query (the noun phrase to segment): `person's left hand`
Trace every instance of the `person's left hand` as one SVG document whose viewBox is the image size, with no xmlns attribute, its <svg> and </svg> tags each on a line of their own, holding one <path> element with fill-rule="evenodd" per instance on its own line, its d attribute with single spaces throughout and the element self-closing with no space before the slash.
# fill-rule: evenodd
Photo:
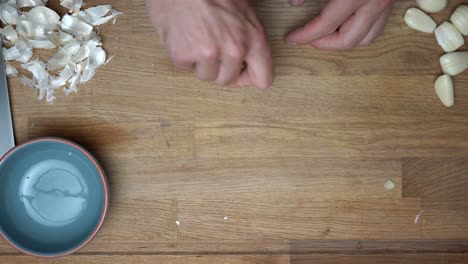
<svg viewBox="0 0 468 264">
<path fill-rule="evenodd" d="M 287 36 L 287 42 L 291 45 L 299 45 L 310 44 L 314 47 L 321 49 L 332 50 L 350 50 L 358 46 L 367 46 L 383 33 L 386 24 L 393 4 L 393 0 L 330 0 L 326 7 L 322 11 L 320 15 L 308 23 L 303 27 L 295 30 Z M 303 4 L 305 0 L 289 0 L 291 5 L 296 6 Z"/>
</svg>

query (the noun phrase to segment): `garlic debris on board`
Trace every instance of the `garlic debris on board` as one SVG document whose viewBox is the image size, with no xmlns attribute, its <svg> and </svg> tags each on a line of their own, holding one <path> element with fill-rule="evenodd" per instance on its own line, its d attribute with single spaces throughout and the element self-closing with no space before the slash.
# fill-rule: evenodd
<svg viewBox="0 0 468 264">
<path fill-rule="evenodd" d="M 464 51 L 462 52 L 456 52 L 448 53 L 444 55 L 440 58 L 440 63 L 444 73 L 453 76 L 457 75 L 468 69 L 468 51 Z"/>
<path fill-rule="evenodd" d="M 454 25 L 449 22 L 444 22 L 436 28 L 435 33 L 436 38 L 438 43 L 442 48 L 445 52 L 451 52 L 456 51 L 456 50 L 464 45 L 464 38 L 463 36 Z"/>
<path fill-rule="evenodd" d="M 416 0 L 417 3 L 421 9 L 427 12 L 432 13 L 436 13 L 441 11 L 447 7 L 448 1 L 449 0 Z"/>
<path fill-rule="evenodd" d="M 415 8 L 409 8 L 406 12 L 404 18 L 404 20 L 408 26 L 418 31 L 424 32 L 427 33 L 434 33 L 435 30 L 437 26 L 436 22 L 428 15 L 419 9 Z"/>
<path fill-rule="evenodd" d="M 454 105 L 454 87 L 453 82 L 450 76 L 448 75 L 442 75 L 437 79 L 435 83 L 435 87 L 436 93 L 441 101 L 446 107 L 450 107 Z"/>
<path fill-rule="evenodd" d="M 123 13 L 114 9 L 109 5 L 101 5 L 80 10 L 85 4 L 83 0 L 61 0 L 60 4 L 69 9 L 70 13 L 61 17 L 54 11 L 46 6 L 48 0 L 0 0 L 0 19 L 4 26 L 0 31 L 1 36 L 5 43 L 3 50 L 6 69 L 8 76 L 15 76 L 19 73 L 13 64 L 20 62 L 22 68 L 31 73 L 32 77 L 20 76 L 21 83 L 37 91 L 39 101 L 44 99 L 51 104 L 55 99 L 55 91 L 62 87 L 67 95 L 73 92 L 78 92 L 78 85 L 85 83 L 93 77 L 97 69 L 108 62 L 107 55 L 103 48 L 99 30 L 94 27 L 111 21 L 115 22 L 116 17 Z M 58 47 L 56 53 L 49 58 L 47 62 L 36 59 L 30 60 L 33 56 L 33 49 L 49 49 Z"/>
<path fill-rule="evenodd" d="M 450 19 L 453 24 L 464 36 L 468 36 L 468 5 L 461 5 L 455 10 Z"/>
</svg>

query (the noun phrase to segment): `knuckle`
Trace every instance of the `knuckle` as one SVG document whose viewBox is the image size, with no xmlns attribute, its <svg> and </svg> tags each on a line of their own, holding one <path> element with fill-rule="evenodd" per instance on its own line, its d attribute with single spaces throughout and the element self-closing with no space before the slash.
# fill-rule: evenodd
<svg viewBox="0 0 468 264">
<path fill-rule="evenodd" d="M 331 23 L 330 24 L 330 19 L 328 19 L 321 15 L 319 15 L 319 16 L 317 19 L 319 25 L 322 25 L 323 31 L 328 33 L 329 34 L 336 31 L 337 27 L 337 26 Z"/>
<path fill-rule="evenodd" d="M 219 50 L 216 46 L 209 44 L 211 45 L 204 45 L 200 46 L 199 51 L 199 55 L 201 59 L 210 60 L 214 60 L 219 58 Z"/>
<path fill-rule="evenodd" d="M 348 51 L 354 49 L 356 47 L 357 43 L 354 39 L 346 39 L 343 41 L 342 48 L 343 50 Z"/>
<path fill-rule="evenodd" d="M 361 42 L 360 45 L 366 47 L 371 46 L 369 45 L 373 42 L 370 40 L 365 40 Z"/>
<path fill-rule="evenodd" d="M 258 82 L 258 88 L 265 89 L 266 89 L 272 86 L 274 79 L 273 77 L 269 78 L 264 78 Z"/>
<path fill-rule="evenodd" d="M 226 45 L 225 50 L 226 55 L 236 59 L 242 59 L 244 58 L 246 53 L 246 49 L 244 45 L 236 43 L 231 43 Z"/>
</svg>

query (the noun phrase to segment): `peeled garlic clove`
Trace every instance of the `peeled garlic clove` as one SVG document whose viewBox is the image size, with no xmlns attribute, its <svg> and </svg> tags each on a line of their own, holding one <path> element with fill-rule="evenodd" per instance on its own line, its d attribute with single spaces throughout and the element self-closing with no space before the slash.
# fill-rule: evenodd
<svg viewBox="0 0 468 264">
<path fill-rule="evenodd" d="M 463 35 L 468 36 L 468 5 L 460 5 L 455 11 L 452 15 L 450 19 L 453 24 Z"/>
<path fill-rule="evenodd" d="M 456 50 L 464 45 L 464 39 L 463 35 L 459 32 L 455 26 L 449 22 L 445 22 L 440 25 L 440 26 L 436 28 L 435 33 L 436 38 L 438 43 L 443 49 L 446 52 L 451 52 L 456 51 Z"/>
<path fill-rule="evenodd" d="M 454 76 L 459 74 L 467 69 L 468 69 L 468 51 L 463 51 L 465 52 L 458 52 L 448 53 L 444 55 L 440 58 L 440 62 L 443 72 L 449 75 Z"/>
<path fill-rule="evenodd" d="M 441 11 L 446 8 L 447 4 L 448 4 L 448 0 L 417 0 L 417 3 L 421 9 L 427 12 L 432 13 L 436 13 Z"/>
<path fill-rule="evenodd" d="M 441 101 L 446 107 L 450 107 L 454 105 L 454 87 L 453 82 L 450 76 L 448 75 L 442 75 L 437 79 L 435 83 L 435 87 L 436 93 Z"/>
<path fill-rule="evenodd" d="M 419 9 L 415 8 L 409 8 L 406 12 L 404 18 L 405 21 L 408 26 L 418 31 L 424 32 L 427 33 L 433 33 L 435 30 L 437 26 L 436 22 L 429 16 L 425 13 Z"/>
</svg>

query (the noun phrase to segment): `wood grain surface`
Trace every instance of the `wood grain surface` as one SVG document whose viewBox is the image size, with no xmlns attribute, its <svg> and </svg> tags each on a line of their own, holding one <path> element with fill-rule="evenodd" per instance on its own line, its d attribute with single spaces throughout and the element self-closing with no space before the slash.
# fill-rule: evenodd
<svg viewBox="0 0 468 264">
<path fill-rule="evenodd" d="M 307 47 L 291 47 L 284 44 L 284 34 L 318 14 L 327 0 L 307 1 L 304 7 L 292 8 L 283 0 L 258 1 L 256 5 L 269 33 L 278 77 L 272 88 L 267 90 L 222 88 L 195 80 L 190 74 L 174 71 L 146 15 L 145 1 L 89 0 L 90 5 L 109 3 L 124 13 L 115 24 L 101 26 L 105 49 L 115 58 L 100 70 L 92 81 L 80 87 L 79 94 L 68 96 L 59 93 L 53 106 L 37 102 L 35 92 L 21 85 L 18 79 L 9 80 L 17 143 L 44 136 L 59 136 L 78 142 L 90 150 L 102 163 L 108 175 L 112 195 L 110 212 L 101 232 L 90 244 L 74 255 L 60 259 L 46 260 L 24 256 L 0 241 L 0 264 L 41 263 L 227 263 L 234 264 L 373 263 L 468 263 L 468 77 L 466 73 L 455 77 L 456 103 L 453 108 L 444 108 L 434 93 L 433 82 L 441 72 L 438 59 L 443 52 L 437 45 L 433 35 L 415 32 L 404 24 L 402 17 L 406 9 L 415 5 L 413 1 L 396 1 L 386 33 L 373 45 L 348 52 L 326 52 Z M 452 0 L 448 9 L 434 17 L 439 22 L 443 22 L 460 3 L 468 4 L 467 0 Z M 387 190 L 384 186 L 388 179 L 395 183 L 395 189 Z M 52 7 L 63 12 L 56 1 L 49 1 Z M 51 54 L 41 53 L 42 58 Z"/>
</svg>

